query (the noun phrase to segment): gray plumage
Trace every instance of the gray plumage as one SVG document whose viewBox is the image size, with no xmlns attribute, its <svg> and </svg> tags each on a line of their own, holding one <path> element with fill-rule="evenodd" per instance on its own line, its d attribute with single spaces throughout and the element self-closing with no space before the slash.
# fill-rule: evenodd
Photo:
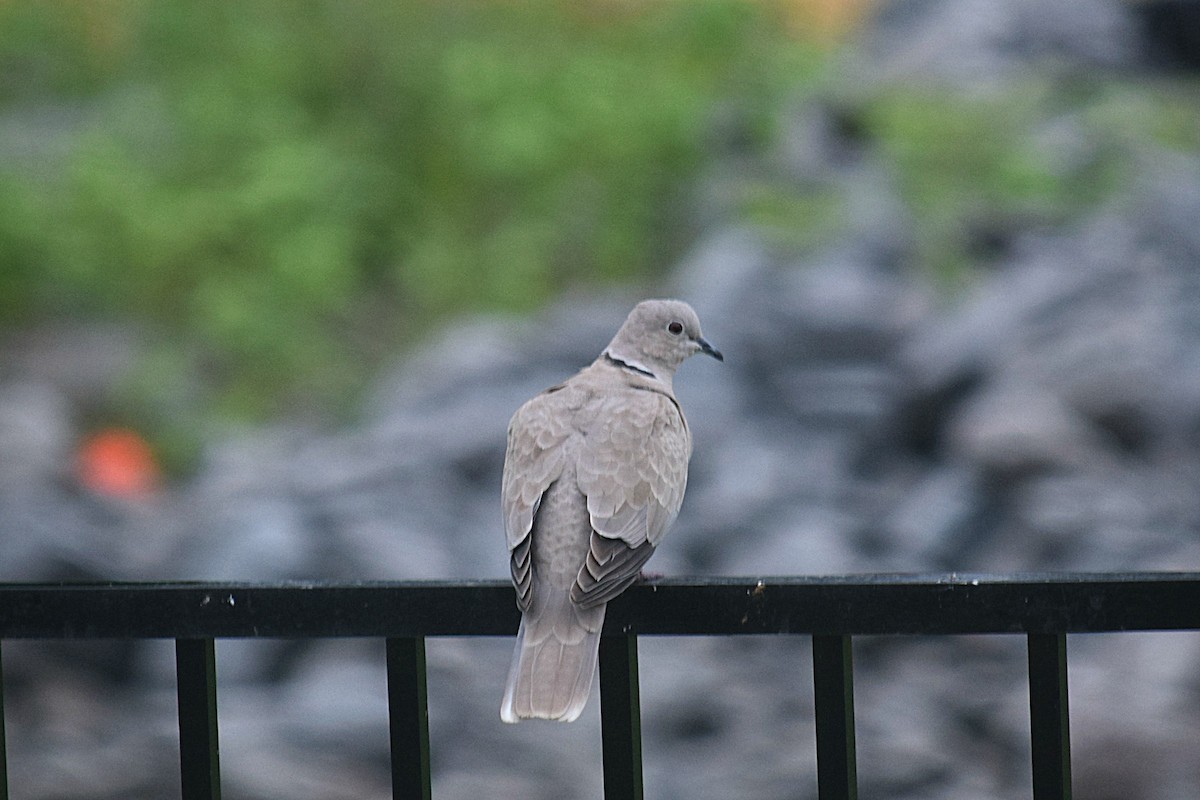
<svg viewBox="0 0 1200 800">
<path fill-rule="evenodd" d="M 681 508 L 692 445 L 689 429 L 672 387 L 673 373 L 686 358 L 701 351 L 723 361 L 721 354 L 702 337 L 698 317 L 688 304 L 675 300 L 646 300 L 636 306 L 602 354 L 589 367 L 526 402 L 511 419 L 503 475 L 502 499 L 512 578 L 522 619 L 500 714 L 505 723 L 532 717 L 569 721 L 579 717 L 591 690 L 606 603 L 633 583 Z"/>
</svg>

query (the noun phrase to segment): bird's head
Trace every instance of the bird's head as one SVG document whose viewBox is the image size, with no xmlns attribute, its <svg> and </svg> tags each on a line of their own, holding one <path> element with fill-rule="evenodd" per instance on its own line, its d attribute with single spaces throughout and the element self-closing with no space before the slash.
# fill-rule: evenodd
<svg viewBox="0 0 1200 800">
<path fill-rule="evenodd" d="M 704 353 L 722 361 L 724 356 L 703 337 L 697 313 L 686 302 L 669 299 L 655 299 L 640 302 L 631 312 L 606 349 L 605 354 L 629 364 L 643 368 L 660 377 L 672 375 L 684 360 L 696 353 Z"/>
</svg>

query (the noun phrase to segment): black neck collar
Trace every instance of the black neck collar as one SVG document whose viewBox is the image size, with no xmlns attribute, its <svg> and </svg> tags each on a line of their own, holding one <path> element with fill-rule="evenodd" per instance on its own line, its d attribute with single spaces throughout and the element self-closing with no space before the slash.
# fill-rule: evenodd
<svg viewBox="0 0 1200 800">
<path fill-rule="evenodd" d="M 649 377 L 657 379 L 656 375 L 650 371 L 617 358 L 606 351 L 603 355 L 608 362 L 620 368 L 627 370 Z"/>
</svg>

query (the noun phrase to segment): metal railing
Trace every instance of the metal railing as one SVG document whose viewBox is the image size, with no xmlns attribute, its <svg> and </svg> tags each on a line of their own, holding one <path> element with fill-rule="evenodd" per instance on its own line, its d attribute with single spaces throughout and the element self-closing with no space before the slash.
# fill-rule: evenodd
<svg viewBox="0 0 1200 800">
<path fill-rule="evenodd" d="M 1200 573 L 1129 574 L 963 575 L 888 575 L 818 578 L 668 580 L 633 587 L 610 604 L 600 651 L 600 677 L 604 794 L 607 800 L 643 797 L 637 637 L 645 635 L 812 635 L 818 790 L 821 800 L 844 800 L 857 796 L 851 637 L 872 634 L 1023 634 L 1028 642 L 1033 797 L 1037 800 L 1071 797 L 1066 634 L 1200 629 Z M 64 585 L 0 585 L 0 639 L 175 639 L 182 791 L 185 800 L 220 797 L 215 638 L 385 638 L 393 794 L 397 799 L 430 797 L 429 739 L 426 695 L 425 638 L 448 636 L 512 636 L 519 624 L 510 585 L 499 582 L 462 583 L 316 584 L 259 585 L 223 583 Z M 0 799 L 9 796 L 0 692 Z"/>
</svg>

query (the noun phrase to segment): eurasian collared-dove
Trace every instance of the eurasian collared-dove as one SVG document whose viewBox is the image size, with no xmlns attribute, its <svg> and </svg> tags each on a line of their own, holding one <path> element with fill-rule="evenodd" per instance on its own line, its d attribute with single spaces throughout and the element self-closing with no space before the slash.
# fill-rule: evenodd
<svg viewBox="0 0 1200 800">
<path fill-rule="evenodd" d="M 636 306 L 602 354 L 593 363 L 563 383 L 545 390 L 518 409 L 510 422 L 503 475 L 502 498 L 511 572 L 522 617 L 501 710 L 505 723 L 533 717 L 572 722 L 581 712 L 591 691 L 606 603 L 633 583 L 681 507 L 692 446 L 690 432 L 671 385 L 675 371 L 686 358 L 700 351 L 723 361 L 723 356 L 702 337 L 698 318 L 692 307 L 678 300 L 645 300 Z"/>
</svg>

